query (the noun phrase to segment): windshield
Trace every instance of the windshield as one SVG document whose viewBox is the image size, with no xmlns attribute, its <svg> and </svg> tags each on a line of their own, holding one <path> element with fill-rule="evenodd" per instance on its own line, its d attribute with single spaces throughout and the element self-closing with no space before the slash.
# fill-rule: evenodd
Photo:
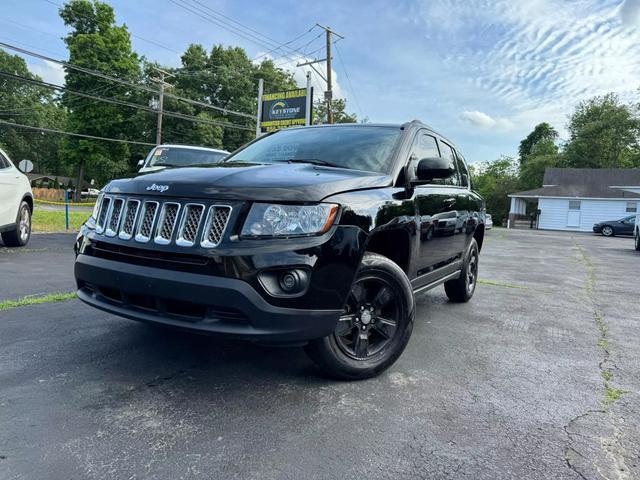
<svg viewBox="0 0 640 480">
<path fill-rule="evenodd" d="M 391 154 L 402 132 L 398 127 L 356 126 L 341 126 L 337 127 L 314 128 L 283 130 L 262 138 L 229 157 L 224 161 L 258 163 L 297 162 L 306 162 L 351 169 L 378 172 L 388 172 Z"/>
<path fill-rule="evenodd" d="M 183 167 L 195 165 L 205 165 L 219 163 L 227 154 L 222 152 L 218 152 L 182 147 L 157 147 L 153 152 L 149 161 L 147 167 L 161 166 L 176 167 Z"/>
</svg>

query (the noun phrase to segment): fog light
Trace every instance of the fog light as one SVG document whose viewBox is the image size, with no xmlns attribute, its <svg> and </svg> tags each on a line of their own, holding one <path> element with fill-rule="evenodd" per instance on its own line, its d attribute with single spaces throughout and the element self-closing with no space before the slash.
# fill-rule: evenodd
<svg viewBox="0 0 640 480">
<path fill-rule="evenodd" d="M 296 297 L 304 294 L 309 286 L 310 274 L 306 268 L 300 268 L 299 267 L 284 270 L 280 269 L 263 271 L 258 274 L 258 279 L 263 288 L 271 295 L 275 297 Z"/>
<path fill-rule="evenodd" d="M 280 275 L 279 283 L 282 290 L 286 292 L 290 292 L 298 289 L 298 284 L 300 280 L 298 273 L 295 271 L 289 271 L 291 272 L 286 272 Z"/>
</svg>

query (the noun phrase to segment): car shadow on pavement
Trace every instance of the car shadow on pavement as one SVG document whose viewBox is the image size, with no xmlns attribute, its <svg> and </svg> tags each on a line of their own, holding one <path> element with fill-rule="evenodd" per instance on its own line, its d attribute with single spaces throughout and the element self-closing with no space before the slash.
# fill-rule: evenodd
<svg viewBox="0 0 640 480">
<path fill-rule="evenodd" d="M 93 372 L 99 377 L 114 375 L 125 378 L 135 384 L 143 383 L 150 387 L 177 381 L 191 384 L 193 388 L 205 391 L 233 384 L 244 385 L 256 382 L 266 382 L 295 383 L 302 380 L 306 384 L 324 385 L 333 381 L 323 376 L 300 347 L 288 347 L 268 346 L 207 335 L 203 335 L 144 324 L 131 323 L 120 328 L 118 337 L 120 345 L 112 345 L 122 353 L 110 357 L 108 367 L 102 372 Z"/>
</svg>

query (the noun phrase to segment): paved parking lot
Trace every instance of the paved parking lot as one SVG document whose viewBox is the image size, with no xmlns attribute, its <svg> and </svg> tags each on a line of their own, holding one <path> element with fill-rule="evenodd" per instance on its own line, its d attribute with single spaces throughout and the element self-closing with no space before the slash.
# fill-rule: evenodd
<svg viewBox="0 0 640 480">
<path fill-rule="evenodd" d="M 448 303 L 441 288 L 418 296 L 418 311 L 413 336 L 403 356 L 388 372 L 375 379 L 351 383 L 330 381 L 320 377 L 300 348 L 265 348 L 153 328 L 93 310 L 73 300 L 0 311 L 0 479 L 147 479 L 321 479 L 518 478 L 623 479 L 640 478 L 640 279 L 640 254 L 632 249 L 632 239 L 561 233 L 494 230 L 488 233 L 481 257 L 481 280 L 472 302 L 461 305 Z M 35 235 L 28 249 L 17 252 L 0 248 L 0 301 L 31 294 L 73 291 L 71 235 Z"/>
</svg>

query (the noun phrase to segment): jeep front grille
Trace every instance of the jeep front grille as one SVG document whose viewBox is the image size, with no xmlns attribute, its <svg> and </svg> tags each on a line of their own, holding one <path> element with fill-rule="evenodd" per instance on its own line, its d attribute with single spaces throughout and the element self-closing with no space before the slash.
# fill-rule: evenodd
<svg viewBox="0 0 640 480">
<path fill-rule="evenodd" d="M 214 205 L 210 207 L 205 228 L 202 242 L 202 246 L 210 248 L 216 247 L 221 241 L 229 219 L 232 207 L 219 205 Z"/>
<path fill-rule="evenodd" d="M 190 246 L 195 243 L 200 223 L 204 209 L 204 205 L 196 204 L 186 204 L 179 230 L 179 235 L 176 243 L 181 246 Z"/>
<path fill-rule="evenodd" d="M 122 210 L 125 201 L 121 198 L 116 198 L 112 201 L 113 203 L 112 210 L 109 219 L 107 227 L 105 233 L 105 235 L 112 237 L 117 234 L 120 222 Z"/>
<path fill-rule="evenodd" d="M 170 243 L 180 208 L 180 204 L 167 202 L 162 207 L 158 222 L 157 233 L 154 241 L 159 244 L 168 244 Z"/>
<path fill-rule="evenodd" d="M 129 199 L 126 204 L 124 218 L 119 234 L 119 238 L 126 240 L 130 240 L 133 235 L 135 224 L 137 218 L 137 214 L 140 206 L 140 201 L 131 199 Z"/>
<path fill-rule="evenodd" d="M 171 201 L 164 202 L 143 199 L 118 197 L 108 195 L 103 198 L 96 224 L 96 233 L 111 237 L 117 237 L 122 240 L 134 240 L 141 243 L 153 242 L 162 245 L 174 244 L 181 247 L 189 247 L 197 245 L 206 248 L 215 248 L 221 243 L 233 208 L 228 205 L 217 205 Z"/>
<path fill-rule="evenodd" d="M 136 241 L 145 243 L 150 240 L 158 206 L 157 202 L 148 201 L 143 204 L 143 207 L 141 219 L 135 239 Z"/>
<path fill-rule="evenodd" d="M 97 233 L 103 233 L 105 229 L 105 223 L 107 219 L 107 215 L 109 212 L 112 200 L 111 197 L 107 197 L 105 196 L 101 204 L 99 213 L 98 214 L 98 218 L 96 224 L 96 229 Z"/>
</svg>

